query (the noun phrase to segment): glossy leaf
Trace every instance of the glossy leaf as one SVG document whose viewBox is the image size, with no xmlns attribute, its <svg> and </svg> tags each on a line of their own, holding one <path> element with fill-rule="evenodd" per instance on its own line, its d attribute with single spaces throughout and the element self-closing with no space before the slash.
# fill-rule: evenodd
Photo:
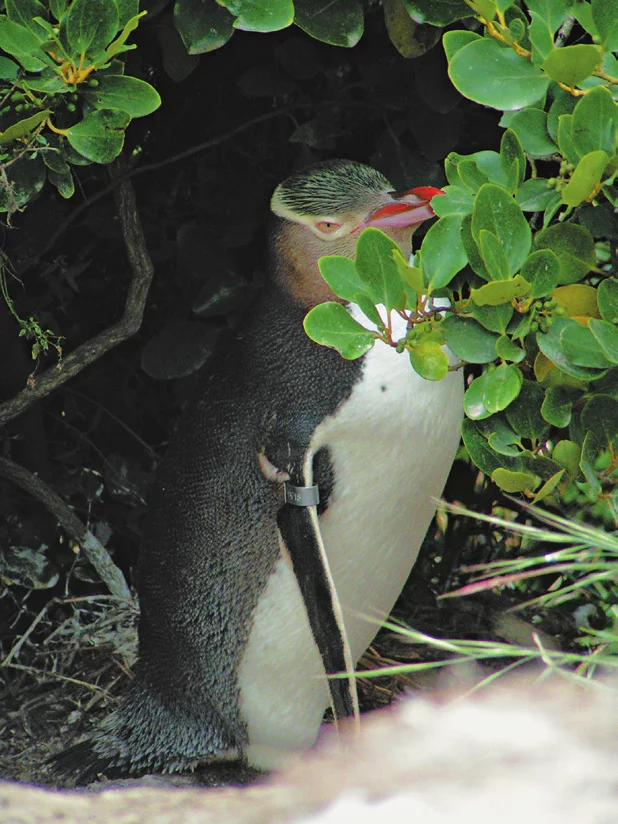
<svg viewBox="0 0 618 824">
<path fill-rule="evenodd" d="M 404 0 L 405 7 L 412 18 L 419 23 L 427 23 L 436 26 L 445 26 L 451 23 L 462 19 L 470 15 L 470 10 L 466 3 L 461 0 Z"/>
<path fill-rule="evenodd" d="M 496 342 L 496 352 L 498 357 L 506 361 L 517 363 L 521 362 L 525 358 L 526 354 L 525 350 L 521 348 L 507 335 L 501 335 Z"/>
<path fill-rule="evenodd" d="M 506 409 L 506 416 L 509 423 L 521 437 L 535 439 L 543 437 L 549 430 L 549 425 L 541 414 L 541 407 L 545 397 L 545 391 L 539 384 L 528 380 L 524 380 L 518 396 Z"/>
<path fill-rule="evenodd" d="M 587 402 L 582 411 L 582 425 L 585 431 L 593 432 L 598 442 L 602 448 L 618 446 L 618 400 L 607 395 L 600 394 L 593 397 Z"/>
<path fill-rule="evenodd" d="M 456 52 L 449 66 L 449 75 L 456 88 L 465 96 L 479 103 L 501 110 L 517 110 L 536 103 L 546 91 L 549 85 L 549 80 L 536 66 L 520 57 L 511 49 L 501 45 L 491 38 L 484 38 L 474 41 Z"/>
<path fill-rule="evenodd" d="M 578 324 L 561 335 L 561 346 L 566 357 L 573 365 L 601 369 L 607 368 L 611 365 L 605 356 L 602 348 L 593 334 L 587 326 Z"/>
<path fill-rule="evenodd" d="M 317 343 L 336 349 L 346 359 L 351 360 L 359 358 L 372 348 L 376 339 L 375 334 L 369 331 L 352 318 L 343 305 L 333 302 L 328 302 L 317 306 L 310 310 L 304 320 L 304 328 L 308 336 Z"/>
<path fill-rule="evenodd" d="M 552 459 L 565 468 L 568 475 L 574 479 L 579 473 L 579 464 L 581 452 L 580 447 L 574 442 L 570 440 L 560 440 L 553 449 L 552 454 Z"/>
<path fill-rule="evenodd" d="M 493 184 L 486 184 L 480 189 L 476 199 L 471 228 L 474 239 L 478 245 L 480 231 L 485 229 L 497 236 L 501 242 L 506 256 L 509 274 L 513 275 L 517 273 L 530 251 L 531 239 L 531 232 L 530 227 L 517 204 L 511 196 L 500 187 Z"/>
<path fill-rule="evenodd" d="M 507 408 L 512 401 L 518 396 L 523 380 L 521 372 L 516 366 L 504 364 L 494 369 L 489 370 L 479 377 L 472 381 L 464 396 L 464 408 L 467 415 L 473 419 L 481 419 Z"/>
<path fill-rule="evenodd" d="M 316 39 L 331 45 L 350 48 L 356 45 L 362 36 L 364 28 L 364 20 L 362 6 L 357 0 L 337 0 L 337 3 L 325 3 L 320 0 L 294 0 L 295 14 L 294 22 L 305 32 Z"/>
<path fill-rule="evenodd" d="M 448 285 L 456 273 L 460 271 L 469 262 L 461 238 L 461 217 L 453 215 L 439 220 L 431 226 L 426 234 L 421 248 L 422 264 L 422 269 L 425 282 L 432 290 L 438 289 Z"/>
<path fill-rule="evenodd" d="M 543 249 L 531 253 L 525 261 L 521 271 L 522 276 L 531 284 L 530 297 L 534 299 L 545 297 L 551 294 L 557 285 L 560 277 L 560 262 L 555 253 L 549 249 Z"/>
<path fill-rule="evenodd" d="M 597 290 L 598 306 L 601 317 L 604 320 L 614 324 L 618 323 L 618 278 L 607 278 L 601 282 Z"/>
<path fill-rule="evenodd" d="M 484 328 L 474 320 L 469 318 L 462 318 L 454 315 L 445 319 L 440 326 L 448 347 L 456 356 L 469 363 L 487 363 L 496 359 L 496 346 L 497 336 Z"/>
<path fill-rule="evenodd" d="M 390 311 L 399 304 L 403 293 L 402 284 L 398 272 L 397 265 L 393 256 L 393 251 L 399 251 L 397 244 L 382 231 L 375 228 L 368 228 L 362 232 L 357 243 L 355 262 L 357 272 L 363 284 L 363 289 L 371 298 L 375 304 L 382 304 Z"/>
<path fill-rule="evenodd" d="M 34 34 L 40 42 L 47 40 L 47 34 L 44 28 L 40 24 L 36 22 L 35 18 L 39 17 L 45 20 L 48 16 L 46 8 L 37 0 L 6 0 L 5 5 L 6 12 L 9 19 L 29 30 Z"/>
<path fill-rule="evenodd" d="M 118 109 L 126 112 L 132 117 L 139 117 L 147 115 L 156 110 L 161 105 L 161 99 L 157 91 L 149 84 L 135 77 L 119 75 L 102 76 L 97 87 L 84 90 L 83 97 L 96 109 Z"/>
<path fill-rule="evenodd" d="M 532 178 L 527 180 L 521 185 L 516 194 L 516 199 L 520 207 L 524 211 L 543 211 L 553 202 L 561 203 L 561 195 L 553 188 L 549 188 L 547 179 L 539 178 Z"/>
<path fill-rule="evenodd" d="M 581 281 L 584 277 L 596 264 L 596 257 L 593 238 L 587 230 L 580 226 L 573 223 L 562 223 L 548 227 L 537 234 L 534 241 L 535 249 L 549 249 L 555 253 L 560 263 L 559 284 L 569 284 Z"/>
<path fill-rule="evenodd" d="M 28 29 L 14 22 L 4 15 L 0 15 L 0 49 L 15 57 L 27 71 L 38 72 L 44 69 L 46 64 L 43 59 L 43 53 L 39 47 L 40 40 Z"/>
<path fill-rule="evenodd" d="M 516 192 L 521 184 L 524 180 L 526 171 L 526 159 L 521 141 L 518 134 L 509 126 L 502 136 L 500 146 L 500 162 L 506 174 L 508 183 L 507 190 L 512 194 Z"/>
<path fill-rule="evenodd" d="M 491 474 L 492 481 L 500 488 L 504 491 L 510 494 L 531 490 L 538 486 L 539 482 L 538 477 L 529 473 L 512 471 L 499 467 L 494 470 Z"/>
<path fill-rule="evenodd" d="M 557 152 L 558 148 L 547 131 L 547 114 L 543 111 L 532 106 L 515 112 L 509 121 L 509 128 L 515 132 L 520 140 L 524 151 L 533 157 L 547 157 Z"/>
<path fill-rule="evenodd" d="M 74 149 L 89 160 L 98 163 L 109 163 L 117 157 L 121 150 L 124 142 L 124 130 L 130 121 L 130 116 L 125 112 L 117 110 L 98 110 L 88 115 L 80 122 L 65 131 L 70 144 Z"/>
<path fill-rule="evenodd" d="M 586 44 L 577 44 L 553 49 L 542 64 L 543 71 L 553 80 L 562 83 L 570 88 L 574 87 L 582 83 L 601 62 L 602 58 L 601 52 L 597 46 Z"/>
<path fill-rule="evenodd" d="M 569 317 L 581 318 L 584 317 L 599 317 L 597 298 L 597 290 L 593 287 L 583 284 L 573 284 L 568 286 L 563 286 L 555 289 L 552 296 L 561 307 L 565 310 L 565 314 Z"/>
<path fill-rule="evenodd" d="M 564 387 L 550 387 L 545 391 L 545 395 L 541 407 L 541 414 L 546 421 L 551 425 L 561 428 L 566 428 L 569 424 L 571 420 L 573 399 L 572 394 Z"/>
<path fill-rule="evenodd" d="M 476 289 L 471 289 L 471 297 L 474 303 L 479 306 L 497 306 L 522 297 L 528 294 L 530 290 L 530 283 L 520 275 L 514 276 L 516 277 L 505 280 L 490 282 Z"/>
<path fill-rule="evenodd" d="M 234 18 L 229 11 L 215 2 L 205 3 L 201 0 L 176 0 L 174 8 L 174 24 L 180 35 L 189 54 L 193 55 L 205 53 L 218 49 L 230 39 L 234 32 Z"/>
<path fill-rule="evenodd" d="M 31 132 L 44 120 L 52 113 L 50 109 L 45 109 L 8 127 L 4 132 L 0 133 L 0 145 L 4 145 L 16 140 L 26 137 Z"/>
<path fill-rule="evenodd" d="M 571 125 L 573 141 L 576 149 L 582 156 L 594 151 L 604 151 L 612 158 L 616 150 L 616 138 L 615 131 L 618 124 L 618 108 L 609 90 L 603 86 L 597 86 L 580 98 L 573 112 Z"/>
<path fill-rule="evenodd" d="M 372 323 L 379 329 L 384 329 L 384 323 L 377 308 L 371 299 L 364 292 L 358 292 L 354 297 L 353 301 L 359 308 L 368 320 Z"/>
<path fill-rule="evenodd" d="M 446 57 L 449 63 L 450 63 L 455 53 L 473 41 L 482 39 L 480 35 L 471 31 L 463 29 L 457 29 L 451 31 L 445 32 L 443 36 L 443 45 Z"/>
<path fill-rule="evenodd" d="M 446 195 L 434 198 L 432 202 L 432 208 L 437 217 L 447 217 L 453 215 L 464 216 L 472 213 L 474 206 L 474 198 L 471 192 L 459 186 L 454 185 L 450 185 L 442 188 Z"/>
<path fill-rule="evenodd" d="M 95 54 L 101 51 L 111 42 L 119 28 L 119 17 L 118 8 L 115 3 L 111 3 L 106 0 L 73 0 L 61 22 L 60 31 L 60 38 L 68 52 L 75 57 L 88 53 Z"/>
<path fill-rule="evenodd" d="M 256 2 L 256 0 L 216 0 L 236 18 L 233 24 L 235 28 L 246 31 L 265 32 L 277 31 L 291 25 L 294 18 L 294 6 L 291 0 L 269 0 L 269 2 Z"/>
<path fill-rule="evenodd" d="M 510 273 L 509 264 L 507 260 L 505 250 L 499 237 L 492 232 L 485 229 L 480 229 L 478 236 L 478 245 L 480 254 L 488 274 L 492 281 L 503 281 L 508 279 Z"/>
<path fill-rule="evenodd" d="M 547 333 L 537 333 L 536 338 L 540 350 L 551 362 L 568 375 L 585 380 L 595 379 L 603 374 L 603 367 L 599 365 L 598 368 L 590 368 L 575 364 L 565 352 L 564 343 L 569 337 L 577 333 L 577 329 L 583 328 L 573 319 L 556 317 Z"/>
<path fill-rule="evenodd" d="M 541 63 L 554 48 L 554 34 L 567 17 L 571 4 L 568 0 L 529 0 L 526 4 L 532 21 L 529 30 L 529 35 L 533 49 L 533 56 L 535 63 Z"/>
<path fill-rule="evenodd" d="M 568 183 L 562 190 L 562 201 L 572 207 L 578 206 L 585 200 L 590 199 L 598 193 L 599 185 L 609 161 L 609 157 L 604 151 L 598 150 L 584 155 L 579 161 Z"/>
<path fill-rule="evenodd" d="M 410 361 L 415 371 L 423 378 L 427 380 L 435 381 L 443 379 L 447 374 L 449 365 L 447 356 L 440 345 L 432 341 L 423 341 L 409 351 L 409 355 Z"/>
<path fill-rule="evenodd" d="M 600 44 L 607 52 L 618 51 L 618 4 L 617 0 L 592 0 L 591 5 L 592 17 L 600 38 Z"/>
<path fill-rule="evenodd" d="M 399 275 L 410 288 L 417 294 L 422 294 L 425 288 L 422 271 L 418 267 L 410 266 L 404 259 L 398 249 L 393 252 L 393 258 L 397 266 L 397 270 Z"/>
<path fill-rule="evenodd" d="M 514 310 L 510 303 L 497 306 L 479 306 L 473 303 L 469 309 L 474 318 L 485 328 L 489 330 L 500 334 L 504 334 L 512 317 Z"/>
<path fill-rule="evenodd" d="M 354 301 L 355 295 L 359 292 L 363 291 L 364 285 L 358 274 L 353 260 L 342 256 L 327 256 L 319 259 L 318 264 L 320 272 L 323 278 L 328 284 L 336 295 L 349 302 Z"/>
<path fill-rule="evenodd" d="M 478 424 L 466 417 L 462 423 L 462 438 L 467 451 L 476 466 L 483 472 L 489 475 L 499 467 L 507 466 L 515 471 L 522 465 L 520 460 L 498 454 L 490 445 L 480 430 Z"/>
</svg>

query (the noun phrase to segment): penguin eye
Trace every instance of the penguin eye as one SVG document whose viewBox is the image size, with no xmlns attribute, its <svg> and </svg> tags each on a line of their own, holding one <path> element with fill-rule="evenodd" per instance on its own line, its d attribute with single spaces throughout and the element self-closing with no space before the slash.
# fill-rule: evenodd
<svg viewBox="0 0 618 824">
<path fill-rule="evenodd" d="M 332 234 L 341 228 L 341 224 L 335 222 L 329 221 L 321 221 L 316 224 L 316 228 L 318 229 L 321 234 L 328 235 Z"/>
</svg>

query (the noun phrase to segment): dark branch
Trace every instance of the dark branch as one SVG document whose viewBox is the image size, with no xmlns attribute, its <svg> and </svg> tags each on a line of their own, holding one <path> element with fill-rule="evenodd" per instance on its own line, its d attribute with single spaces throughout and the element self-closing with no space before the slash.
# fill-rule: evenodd
<svg viewBox="0 0 618 824">
<path fill-rule="evenodd" d="M 31 472 L 6 458 L 0 456 L 0 476 L 20 487 L 44 505 L 54 516 L 61 526 L 80 548 L 112 595 L 132 602 L 132 596 L 123 575 L 111 559 L 106 549 L 57 494 L 43 481 Z"/>
</svg>

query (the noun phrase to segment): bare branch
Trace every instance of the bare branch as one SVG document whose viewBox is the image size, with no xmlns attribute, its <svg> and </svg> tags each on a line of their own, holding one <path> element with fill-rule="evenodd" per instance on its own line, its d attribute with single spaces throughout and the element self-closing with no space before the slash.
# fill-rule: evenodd
<svg viewBox="0 0 618 824">
<path fill-rule="evenodd" d="M 128 178 L 122 177 L 117 183 L 116 195 L 119 216 L 128 256 L 133 275 L 129 288 L 123 314 L 118 322 L 80 346 L 56 364 L 31 381 L 27 387 L 13 398 L 0 406 L 0 426 L 20 414 L 37 401 L 72 378 L 115 346 L 135 334 L 141 325 L 145 304 L 153 273 L 153 266 L 147 248 L 136 205 L 134 189 Z M 118 165 L 117 169 L 121 175 L 125 171 Z"/>
<path fill-rule="evenodd" d="M 0 476 L 20 487 L 42 503 L 56 518 L 58 522 L 71 538 L 76 542 L 109 590 L 112 595 L 125 599 L 130 602 L 133 600 L 123 575 L 111 559 L 107 551 L 94 535 L 56 493 L 41 479 L 23 467 L 4 457 L 0 457 Z"/>
</svg>

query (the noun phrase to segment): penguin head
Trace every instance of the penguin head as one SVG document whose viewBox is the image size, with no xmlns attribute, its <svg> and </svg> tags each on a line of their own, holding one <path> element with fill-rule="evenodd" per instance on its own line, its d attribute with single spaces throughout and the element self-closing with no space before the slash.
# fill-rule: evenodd
<svg viewBox="0 0 618 824">
<path fill-rule="evenodd" d="M 377 227 L 385 232 L 398 244 L 407 259 L 410 252 L 411 236 L 416 226 L 435 215 L 429 201 L 442 190 L 425 186 L 398 193 L 381 173 L 369 166 L 350 160 L 332 160 L 315 164 L 295 172 L 275 188 L 271 201 L 271 210 L 277 219 L 271 243 L 275 276 L 298 301 L 309 307 L 325 300 L 338 300 L 321 277 L 318 266 L 318 259 L 329 254 L 353 258 L 358 237 L 366 227 Z"/>
</svg>

